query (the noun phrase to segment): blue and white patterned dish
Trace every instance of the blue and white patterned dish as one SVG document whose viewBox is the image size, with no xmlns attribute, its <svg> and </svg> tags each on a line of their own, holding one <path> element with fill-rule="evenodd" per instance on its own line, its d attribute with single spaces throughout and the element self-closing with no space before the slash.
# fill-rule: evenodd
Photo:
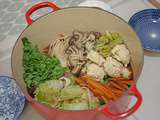
<svg viewBox="0 0 160 120">
<path fill-rule="evenodd" d="M 160 9 L 145 9 L 147 10 L 143 10 L 135 14 L 130 18 L 129 23 L 136 32 L 140 39 L 144 49 L 157 52 L 160 52 Z"/>
<path fill-rule="evenodd" d="M 15 80 L 6 76 L 0 76 L 0 120 L 18 120 L 18 118 L 20 114 L 23 110 L 25 102 L 25 98 L 23 94 L 19 88 L 17 86 L 15 81 L 13 81 Z"/>
</svg>

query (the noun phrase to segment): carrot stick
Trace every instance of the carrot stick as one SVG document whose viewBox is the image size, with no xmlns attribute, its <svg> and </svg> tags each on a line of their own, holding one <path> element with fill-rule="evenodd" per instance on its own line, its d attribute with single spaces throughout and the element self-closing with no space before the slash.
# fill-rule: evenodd
<svg viewBox="0 0 160 120">
<path fill-rule="evenodd" d="M 120 90 L 124 91 L 125 89 L 121 86 L 119 84 L 118 85 L 116 81 L 116 83 L 112 81 L 110 81 L 110 85 L 112 88 L 112 86 Z"/>
<path fill-rule="evenodd" d="M 107 86 L 103 86 L 107 89 L 108 89 L 108 92 L 109 90 L 112 95 L 113 100 L 117 99 L 116 98 L 116 97 L 112 91 L 112 88 Z"/>
<path fill-rule="evenodd" d="M 94 87 L 101 90 L 102 91 L 106 89 L 102 86 L 102 85 L 98 83 L 93 80 L 87 79 L 86 83 L 87 81 L 87 84 L 89 84 Z"/>
<path fill-rule="evenodd" d="M 92 89 L 92 92 L 97 96 L 103 96 L 104 95 L 103 92 L 102 92 L 97 89 Z"/>
<path fill-rule="evenodd" d="M 115 97 L 115 95 L 111 92 L 113 91 L 108 90 L 107 91 L 103 91 L 105 97 L 107 97 L 109 99 L 114 99 Z"/>
<path fill-rule="evenodd" d="M 126 81 L 120 81 L 124 84 L 131 85 L 135 82 L 133 80 L 130 80 Z"/>
<path fill-rule="evenodd" d="M 86 77 L 82 77 L 78 80 L 79 82 L 81 78 L 82 80 L 80 81 L 84 81 L 85 80 L 87 85 L 86 85 L 90 90 L 98 96 L 104 95 L 104 92 L 103 94 L 104 89 L 106 91 L 104 88 L 101 88 L 101 86 L 102 87 L 104 86 L 100 85 L 95 81 L 94 80 L 92 81 L 93 80 L 88 80 L 88 78 Z M 100 89 L 99 90 L 99 86 L 100 88 L 102 89 Z M 102 90 L 100 90 L 103 89 L 103 92 Z M 98 87 L 97 86 L 98 84 Z M 99 95 L 97 95 L 97 94 L 98 94 Z M 108 98 L 108 95 L 107 96 Z"/>
<path fill-rule="evenodd" d="M 114 96 L 111 91 L 107 89 L 102 85 L 94 80 L 90 77 L 82 77 L 85 78 L 88 85 L 90 85 L 96 89 L 98 89 L 104 93 L 104 94 L 107 98 L 111 98 L 114 97 Z"/>
<path fill-rule="evenodd" d="M 123 93 L 120 94 L 116 93 L 115 92 L 115 96 L 118 97 L 122 96 Z"/>
<path fill-rule="evenodd" d="M 125 91 L 118 90 L 120 89 L 111 88 L 113 93 L 115 93 L 120 94 L 124 92 Z"/>
<path fill-rule="evenodd" d="M 120 81 L 122 80 L 122 77 L 121 79 L 120 77 L 117 81 L 117 78 L 114 78 L 114 80 L 111 80 L 107 85 L 103 85 L 100 83 L 96 81 L 91 77 L 87 76 L 83 76 L 78 78 L 77 77 L 76 82 L 82 86 L 86 86 L 87 87 L 92 91 L 94 95 L 101 99 L 103 99 L 106 103 L 109 100 L 116 100 L 118 96 L 119 97 L 120 97 L 126 89 L 127 88 L 129 87 L 126 85 L 130 83 L 127 83 L 126 79 L 125 82 Z M 123 77 L 123 79 L 123 81 L 124 79 Z"/>
<path fill-rule="evenodd" d="M 129 89 L 128 88 L 128 85 L 124 84 L 120 81 L 116 83 L 123 88 L 125 90 Z"/>
<path fill-rule="evenodd" d="M 111 79 L 114 81 L 119 81 L 128 80 L 128 79 L 121 77 L 115 77 Z"/>
<path fill-rule="evenodd" d="M 78 84 L 82 86 L 86 86 L 86 85 L 85 81 L 82 80 L 78 78 L 74 80 L 78 83 Z"/>
<path fill-rule="evenodd" d="M 112 92 L 107 89 L 102 85 L 99 83 L 93 82 L 93 81 L 88 79 L 87 82 L 89 84 L 95 87 L 95 89 L 98 89 L 104 93 L 105 95 L 106 96 L 110 98 L 112 98 Z M 108 94 L 107 95 L 107 93 L 108 93 Z"/>
<path fill-rule="evenodd" d="M 43 49 L 43 52 L 47 54 L 49 50 L 49 45 Z"/>
</svg>

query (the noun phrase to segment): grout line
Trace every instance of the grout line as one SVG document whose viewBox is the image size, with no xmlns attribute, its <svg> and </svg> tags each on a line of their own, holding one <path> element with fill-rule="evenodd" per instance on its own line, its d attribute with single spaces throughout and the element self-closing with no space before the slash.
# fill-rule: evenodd
<svg viewBox="0 0 160 120">
<path fill-rule="evenodd" d="M 67 6 L 66 4 L 65 7 L 70 7 L 71 3 L 75 0 L 70 0 L 68 4 L 67 2 Z"/>
<path fill-rule="evenodd" d="M 73 1 L 74 0 L 70 0 L 66 5 L 63 6 L 66 7 L 70 7 L 70 6 Z"/>
<path fill-rule="evenodd" d="M 112 0 L 106 3 L 113 9 L 119 6 L 124 3 L 129 2 L 129 0 L 114 0 L 116 1 Z"/>
<path fill-rule="evenodd" d="M 53 0 L 54 4 L 55 3 L 59 0 Z"/>
</svg>

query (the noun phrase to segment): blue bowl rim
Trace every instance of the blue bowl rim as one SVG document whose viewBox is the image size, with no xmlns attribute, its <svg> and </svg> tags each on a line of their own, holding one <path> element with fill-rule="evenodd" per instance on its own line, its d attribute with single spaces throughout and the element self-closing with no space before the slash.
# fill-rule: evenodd
<svg viewBox="0 0 160 120">
<path fill-rule="evenodd" d="M 132 15 L 128 22 L 130 24 L 134 19 L 135 18 L 139 15 L 142 15 L 143 17 L 144 13 L 151 12 L 149 13 L 154 12 L 160 12 L 160 9 L 145 9 L 143 10 L 142 10 Z"/>
<path fill-rule="evenodd" d="M 132 27 L 135 32 L 137 31 L 134 30 L 134 26 L 131 24 L 134 19 L 139 15 L 143 16 L 144 14 L 144 13 L 151 12 L 149 13 L 154 12 L 160 12 L 160 9 L 145 9 L 143 10 L 142 10 L 132 15 L 128 22 L 128 24 Z M 148 48 L 148 47 L 142 45 L 143 49 L 151 52 L 160 52 L 160 49 L 155 49 L 151 47 Z M 145 17 L 146 16 L 144 16 L 144 17 Z M 137 35 L 138 35 L 138 34 L 137 33 Z M 141 42 L 141 39 L 140 40 Z"/>
</svg>

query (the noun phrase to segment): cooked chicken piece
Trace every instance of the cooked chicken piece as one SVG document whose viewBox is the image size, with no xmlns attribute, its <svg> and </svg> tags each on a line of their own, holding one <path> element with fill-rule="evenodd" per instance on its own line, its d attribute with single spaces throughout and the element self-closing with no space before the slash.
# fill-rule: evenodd
<svg viewBox="0 0 160 120">
<path fill-rule="evenodd" d="M 99 65 L 100 66 L 102 66 L 105 61 L 105 59 L 97 52 L 93 50 L 92 50 L 88 53 L 87 58 L 88 59 L 93 62 Z"/>
<path fill-rule="evenodd" d="M 125 78 L 130 79 L 131 77 L 131 71 L 128 71 L 130 70 L 124 67 L 122 70 L 122 76 Z"/>
<path fill-rule="evenodd" d="M 114 77 L 120 77 L 123 69 L 123 64 L 119 62 L 115 59 L 111 57 L 107 57 L 105 62 L 104 63 L 104 70 L 109 76 Z"/>
<path fill-rule="evenodd" d="M 102 67 L 100 67 L 97 65 L 93 63 L 89 64 L 86 64 L 86 67 L 87 75 L 89 75 L 96 78 L 96 80 L 100 81 L 101 80 L 104 78 L 105 74 L 105 73 Z"/>
<path fill-rule="evenodd" d="M 125 67 L 129 64 L 130 60 L 130 55 L 129 51 L 125 45 L 123 44 L 119 44 L 121 45 L 116 45 L 111 51 L 112 56 L 116 59 L 121 62 L 125 65 Z"/>
</svg>

